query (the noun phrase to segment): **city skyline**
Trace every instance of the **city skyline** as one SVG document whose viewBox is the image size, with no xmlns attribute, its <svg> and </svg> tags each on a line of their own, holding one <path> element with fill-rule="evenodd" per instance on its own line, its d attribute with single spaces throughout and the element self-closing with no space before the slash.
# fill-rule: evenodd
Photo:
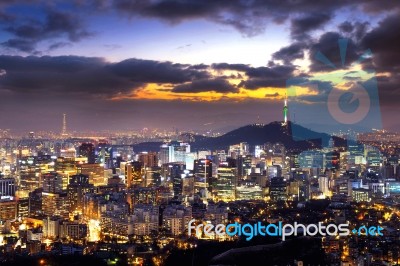
<svg viewBox="0 0 400 266">
<path fill-rule="evenodd" d="M 0 128 L 19 132 L 47 130 L 60 132 L 62 114 L 67 113 L 70 131 L 137 130 L 144 128 L 211 130 L 231 129 L 258 122 L 266 123 L 282 119 L 282 103 L 286 93 L 286 80 L 295 77 L 312 77 L 333 72 L 312 57 L 319 50 L 335 63 L 340 61 L 337 43 L 338 38 L 348 38 L 347 63 L 353 63 L 369 48 L 374 56 L 362 64 L 361 69 L 375 69 L 378 83 L 383 129 L 400 131 L 395 119 L 397 111 L 399 54 L 398 48 L 399 7 L 391 1 L 353 2 L 310 4 L 306 1 L 274 3 L 255 1 L 232 1 L 228 4 L 203 1 L 134 2 L 126 1 L 60 1 L 52 5 L 41 1 L 9 1 L 0 4 L 0 19 L 4 26 L 1 30 L 0 81 Z M 315 90 L 305 90 L 300 96 L 315 96 Z M 314 104 L 322 100 L 314 97 Z"/>
</svg>

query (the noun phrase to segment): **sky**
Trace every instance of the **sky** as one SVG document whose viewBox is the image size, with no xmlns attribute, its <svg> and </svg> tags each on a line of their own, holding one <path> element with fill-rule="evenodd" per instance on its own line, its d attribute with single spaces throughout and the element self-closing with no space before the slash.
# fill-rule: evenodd
<svg viewBox="0 0 400 266">
<path fill-rule="evenodd" d="M 360 126 L 400 130 L 397 120 L 400 76 L 400 5 L 395 1 L 316 1 L 294 0 L 283 1 L 205 0 L 87 0 L 50 1 L 32 0 L 2 0 L 0 4 L 0 129 L 10 129 L 17 132 L 34 131 L 61 131 L 63 113 L 67 113 L 68 131 L 166 129 L 223 131 L 253 123 L 266 123 L 282 119 L 283 100 L 288 96 L 290 119 L 309 127 L 314 123 L 326 128 L 326 116 L 334 116 L 327 101 L 332 101 L 332 91 L 349 92 L 359 84 L 367 84 L 371 107 L 369 113 L 361 117 L 369 123 Z M 358 99 L 346 97 L 339 99 L 349 106 L 362 106 L 364 93 Z M 294 79 L 301 79 L 295 86 L 295 96 L 291 95 L 287 85 Z M 345 53 L 340 49 L 339 40 L 346 40 Z M 331 127 L 344 122 L 336 120 Z"/>
</svg>

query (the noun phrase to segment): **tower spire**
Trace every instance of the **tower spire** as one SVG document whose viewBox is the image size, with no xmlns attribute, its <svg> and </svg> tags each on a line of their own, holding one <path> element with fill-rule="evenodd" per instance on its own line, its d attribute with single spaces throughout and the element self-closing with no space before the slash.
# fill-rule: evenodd
<svg viewBox="0 0 400 266">
<path fill-rule="evenodd" d="M 66 115 L 64 112 L 63 116 L 62 131 L 61 135 L 63 136 L 67 136 L 67 124 L 66 119 Z"/>
<path fill-rule="evenodd" d="M 288 121 L 287 117 L 288 113 L 287 100 L 287 95 L 285 94 L 284 102 L 283 113 L 284 118 L 283 123 L 285 125 L 287 125 L 287 121 Z"/>
</svg>

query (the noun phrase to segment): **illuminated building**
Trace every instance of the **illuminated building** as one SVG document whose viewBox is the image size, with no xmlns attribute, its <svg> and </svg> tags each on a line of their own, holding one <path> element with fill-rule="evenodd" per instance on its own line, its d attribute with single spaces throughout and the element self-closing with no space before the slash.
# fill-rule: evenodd
<svg viewBox="0 0 400 266">
<path fill-rule="evenodd" d="M 320 176 L 318 179 L 319 189 L 325 196 L 329 196 L 331 195 L 331 191 L 329 189 L 329 177 L 325 176 Z"/>
<path fill-rule="evenodd" d="M 20 177 L 19 180 L 19 190 L 33 191 L 35 189 L 42 187 L 42 174 L 54 171 L 55 159 L 48 155 L 45 156 L 38 156 L 24 157 L 18 160 L 17 167 L 18 172 Z"/>
<path fill-rule="evenodd" d="M 252 166 L 252 157 L 251 155 L 247 155 L 245 156 L 239 155 L 237 158 L 237 173 L 239 178 L 242 178 L 247 176 L 250 174 Z"/>
<path fill-rule="evenodd" d="M 68 218 L 69 216 L 68 203 L 67 193 L 52 193 L 42 192 L 42 210 L 44 215 L 51 216 L 56 215 L 60 216 L 64 218 Z"/>
<path fill-rule="evenodd" d="M 16 200 L 8 199 L 0 199 L 0 221 L 14 220 L 16 218 L 17 212 L 17 202 Z"/>
<path fill-rule="evenodd" d="M 25 198 L 18 198 L 17 201 L 17 217 L 20 218 L 28 217 L 29 215 L 29 198 L 27 197 Z"/>
<path fill-rule="evenodd" d="M 42 177 L 43 181 L 43 191 L 46 192 L 51 193 L 55 193 L 62 192 L 64 185 L 63 186 L 64 181 L 66 184 L 68 181 L 68 179 L 63 179 L 61 175 L 59 175 L 55 172 L 51 172 L 53 173 L 48 173 L 43 175 Z"/>
<path fill-rule="evenodd" d="M 141 162 L 144 167 L 157 167 L 158 165 L 158 157 L 156 152 L 143 152 L 139 154 L 139 162 Z"/>
<path fill-rule="evenodd" d="M 195 192 L 200 193 L 202 198 L 208 198 L 208 185 L 207 178 L 213 177 L 212 176 L 212 164 L 211 160 L 204 159 L 194 160 L 194 169 L 193 171 L 195 179 Z"/>
<path fill-rule="evenodd" d="M 14 178 L 0 178 L 0 198 L 6 196 L 15 196 L 15 182 Z"/>
<path fill-rule="evenodd" d="M 400 195 L 400 182 L 394 181 L 390 182 L 386 182 L 386 193 L 388 196 L 395 195 Z"/>
<path fill-rule="evenodd" d="M 69 239 L 77 240 L 81 240 L 85 239 L 88 235 L 88 228 L 86 224 L 82 224 L 77 222 L 63 221 L 62 221 L 59 227 L 59 234 L 61 238 L 65 237 Z"/>
<path fill-rule="evenodd" d="M 146 205 L 137 205 L 139 206 L 135 206 L 134 212 L 131 217 L 132 217 L 133 225 L 133 234 L 141 236 L 145 235 L 149 235 L 153 232 L 158 232 L 159 222 L 159 208 L 158 206 Z"/>
<path fill-rule="evenodd" d="M 187 228 L 189 222 L 192 218 L 192 209 L 191 207 L 187 207 L 180 205 L 168 205 L 164 210 L 162 216 L 163 218 L 162 223 L 162 227 L 174 235 L 176 235 L 183 234 Z"/>
<path fill-rule="evenodd" d="M 284 182 L 284 179 L 280 177 L 274 177 L 276 178 L 272 178 L 270 182 L 269 193 L 270 191 L 270 197 L 272 201 L 283 201 L 287 200 L 287 184 L 285 180 Z"/>
<path fill-rule="evenodd" d="M 93 186 L 97 186 L 106 185 L 107 183 L 105 176 L 104 166 L 103 168 L 100 164 L 78 164 L 77 167 L 77 174 L 81 174 L 88 175 L 89 177 L 89 183 L 95 185 Z"/>
<path fill-rule="evenodd" d="M 352 191 L 352 200 L 356 202 L 370 202 L 371 200 L 371 191 L 368 189 L 358 188 L 353 188 Z"/>
<path fill-rule="evenodd" d="M 222 204 L 209 204 L 205 213 L 204 214 L 204 219 L 205 221 L 209 221 L 213 224 L 215 225 L 220 224 L 227 224 L 228 220 L 228 211 L 226 205 Z"/>
<path fill-rule="evenodd" d="M 96 162 L 97 164 L 101 164 L 105 166 L 107 168 L 111 168 L 113 167 L 112 158 L 112 146 L 106 143 L 99 143 L 95 150 Z"/>
<path fill-rule="evenodd" d="M 48 216 L 47 218 L 43 219 L 43 236 L 47 238 L 52 238 L 54 239 L 59 237 L 60 228 L 60 224 L 62 220 L 60 217 L 53 216 L 53 217 Z"/>
<path fill-rule="evenodd" d="M 142 204 L 151 205 L 156 205 L 158 201 L 158 190 L 155 188 L 145 188 L 141 187 L 139 188 L 135 188 L 130 190 L 129 192 L 131 199 L 132 204 L 131 208 L 133 209 L 138 205 L 144 205 Z"/>
<path fill-rule="evenodd" d="M 42 196 L 43 188 L 39 188 L 41 189 L 37 189 L 31 192 L 29 192 L 29 215 L 32 216 L 38 215 L 42 214 Z"/>
<path fill-rule="evenodd" d="M 235 191 L 237 183 L 237 169 L 233 167 L 228 167 L 228 163 L 226 162 L 220 164 L 217 171 L 217 185 L 216 183 L 217 195 L 218 199 L 225 201 L 230 201 L 235 200 Z"/>
<path fill-rule="evenodd" d="M 95 159 L 95 148 L 93 144 L 91 143 L 84 143 L 79 146 L 78 151 L 79 156 L 87 158 L 89 164 L 94 164 L 96 160 Z"/>
<path fill-rule="evenodd" d="M 303 168 L 317 168 L 324 169 L 325 167 L 325 154 L 319 151 L 315 151 L 307 150 L 309 151 L 304 151 L 299 154 L 298 158 L 300 167 Z"/>
<path fill-rule="evenodd" d="M 185 166 L 184 164 L 169 164 L 169 176 L 171 181 L 172 179 L 172 183 L 174 195 L 175 198 L 178 198 L 182 196 L 183 186 L 183 182 L 182 175 L 184 174 Z"/>
<path fill-rule="evenodd" d="M 262 200 L 263 198 L 263 191 L 261 187 L 253 182 L 245 182 L 240 184 L 240 185 L 236 187 L 236 200 Z"/>
<path fill-rule="evenodd" d="M 67 191 L 69 207 L 70 211 L 72 212 L 77 210 L 82 212 L 83 208 L 83 203 L 84 195 L 87 193 L 93 193 L 94 191 L 94 186 L 91 184 L 89 184 L 89 178 L 87 175 L 79 174 L 80 175 L 75 175 L 71 176 L 70 183 L 67 187 Z"/>
<path fill-rule="evenodd" d="M 175 161 L 174 154 L 174 146 L 167 144 L 163 144 L 162 146 L 161 144 L 159 155 L 159 163 L 160 165 L 168 163 L 173 162 Z"/>
<path fill-rule="evenodd" d="M 157 166 L 153 166 L 155 167 L 145 167 L 144 171 L 145 173 L 144 186 L 147 187 L 156 186 L 160 186 L 161 184 L 161 168 Z"/>
</svg>

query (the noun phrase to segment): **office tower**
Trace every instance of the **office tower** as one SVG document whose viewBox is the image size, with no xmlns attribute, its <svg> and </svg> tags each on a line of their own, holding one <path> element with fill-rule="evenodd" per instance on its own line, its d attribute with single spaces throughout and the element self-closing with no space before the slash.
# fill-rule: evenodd
<svg viewBox="0 0 400 266">
<path fill-rule="evenodd" d="M 144 204 L 149 205 L 156 205 L 158 201 L 159 197 L 159 191 L 155 188 L 150 188 L 138 187 L 140 188 L 135 188 L 130 190 L 131 201 L 132 203 L 131 209 L 134 209 L 136 205 Z"/>
<path fill-rule="evenodd" d="M 217 185 L 216 183 L 217 195 L 218 199 L 225 201 L 230 201 L 235 200 L 235 193 L 237 182 L 237 169 L 233 167 L 229 167 L 227 162 L 222 162 L 219 166 L 217 172 Z"/>
<path fill-rule="evenodd" d="M 79 156 L 84 157 L 86 157 L 89 164 L 94 164 L 95 162 L 95 148 L 93 144 L 91 143 L 84 143 L 79 146 L 78 151 Z"/>
<path fill-rule="evenodd" d="M 53 173 L 48 173 L 43 175 L 42 177 L 43 181 L 43 186 L 42 184 L 43 190 L 44 192 L 53 193 L 55 193 L 62 192 L 64 185 L 63 187 L 63 182 L 66 182 L 67 184 L 68 180 L 67 179 L 63 180 L 62 176 L 57 174 L 56 172 L 51 172 Z"/>
<path fill-rule="evenodd" d="M 42 214 L 42 196 L 43 188 L 39 188 L 41 189 L 37 189 L 31 192 L 29 192 L 29 214 L 30 216 L 34 216 Z"/>
<path fill-rule="evenodd" d="M 236 188 L 236 200 L 262 200 L 263 198 L 263 191 L 261 187 L 257 184 L 255 182 L 245 181 L 246 182 L 241 182 Z"/>
<path fill-rule="evenodd" d="M 49 216 L 60 216 L 64 218 L 68 218 L 69 217 L 69 213 L 68 202 L 67 193 L 54 193 L 42 192 L 42 210 L 44 215 Z"/>
<path fill-rule="evenodd" d="M 336 151 L 327 151 L 329 152 L 325 153 L 325 165 L 327 169 L 334 169 L 338 170 L 340 167 L 340 152 Z"/>
<path fill-rule="evenodd" d="M 325 176 L 321 176 L 318 178 L 319 190 L 326 196 L 331 196 L 331 191 L 329 189 L 329 177 Z"/>
<path fill-rule="evenodd" d="M 16 200 L 4 199 L 0 199 L 0 221 L 4 222 L 5 221 L 9 220 L 13 220 L 16 218 L 17 212 L 17 202 Z"/>
<path fill-rule="evenodd" d="M 24 197 L 26 198 L 18 198 L 17 201 L 17 217 L 20 218 L 24 218 L 29 216 L 29 197 Z"/>
<path fill-rule="evenodd" d="M 239 155 L 237 158 L 237 170 L 238 176 L 239 178 L 243 178 L 249 175 L 251 171 L 252 163 L 252 157 L 251 155 L 247 155 L 245 156 Z"/>
<path fill-rule="evenodd" d="M 112 155 L 112 147 L 110 144 L 106 143 L 99 143 L 95 150 L 96 162 L 98 164 L 102 164 L 104 167 L 109 168 L 113 168 Z"/>
<path fill-rule="evenodd" d="M 202 198 L 208 198 L 208 189 L 209 185 L 208 183 L 208 179 L 212 177 L 212 168 L 213 166 L 211 160 L 204 159 L 194 160 L 194 169 L 193 171 L 195 179 L 195 192 L 200 194 Z"/>
<path fill-rule="evenodd" d="M 89 175 L 89 183 L 94 185 L 95 186 L 99 186 L 107 184 L 107 181 L 105 177 L 105 171 L 104 167 L 99 164 L 78 164 L 76 173 L 79 174 Z"/>
<path fill-rule="evenodd" d="M 283 201 L 287 200 L 287 184 L 282 177 L 274 177 L 276 178 L 272 178 L 270 182 L 270 199 L 273 201 Z"/>
<path fill-rule="evenodd" d="M 55 160 L 49 155 L 44 156 L 35 156 L 23 157 L 17 161 L 17 170 L 19 173 L 19 190 L 32 191 L 38 188 L 42 187 L 42 174 L 54 171 Z"/>
<path fill-rule="evenodd" d="M 159 155 L 159 163 L 160 165 L 175 161 L 174 154 L 174 146 L 173 146 L 169 144 L 163 144 L 162 146 L 161 144 Z"/>
<path fill-rule="evenodd" d="M 141 163 L 137 161 L 134 161 L 130 163 L 132 166 L 132 178 L 131 183 L 133 186 L 142 185 L 144 180 L 144 170 Z"/>
<path fill-rule="evenodd" d="M 132 167 L 131 163 L 127 162 L 121 162 L 120 165 L 120 170 L 122 175 L 123 175 L 125 183 L 128 189 L 129 188 L 132 186 Z"/>
<path fill-rule="evenodd" d="M 160 186 L 161 184 L 161 168 L 157 166 L 152 166 L 154 167 L 145 167 L 144 172 L 145 179 L 144 180 L 144 185 L 145 187 Z"/>
<path fill-rule="evenodd" d="M 94 188 L 93 184 L 89 184 L 89 175 L 80 174 L 79 175 L 75 175 L 71 176 L 70 182 L 68 186 L 67 187 L 67 193 L 69 209 L 72 212 L 76 211 L 81 212 L 83 211 L 83 205 L 84 195 L 87 193 L 94 193 Z"/>
<path fill-rule="evenodd" d="M 1 197 L 10 196 L 15 196 L 15 182 L 14 178 L 0 178 L 0 199 Z"/>
<path fill-rule="evenodd" d="M 156 152 L 143 152 L 139 154 L 139 159 L 138 157 L 139 162 L 141 162 L 144 167 L 157 167 L 158 165 L 158 157 Z"/>
</svg>

